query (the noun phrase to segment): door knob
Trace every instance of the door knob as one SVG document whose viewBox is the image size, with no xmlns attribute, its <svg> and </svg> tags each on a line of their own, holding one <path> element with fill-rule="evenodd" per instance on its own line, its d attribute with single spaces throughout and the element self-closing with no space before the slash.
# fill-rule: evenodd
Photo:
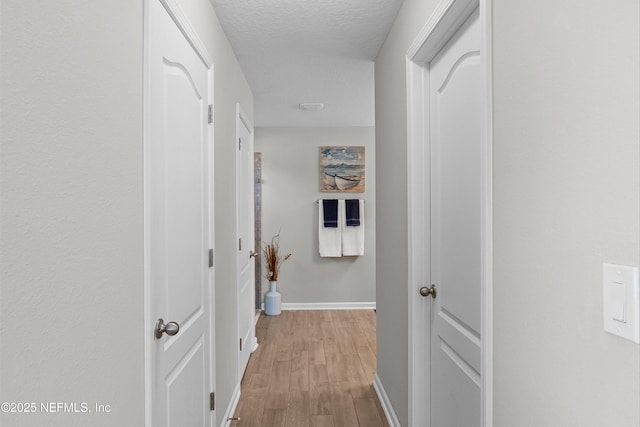
<svg viewBox="0 0 640 427">
<path fill-rule="evenodd" d="M 177 322 L 168 322 L 165 326 L 163 318 L 158 318 L 155 328 L 155 335 L 154 333 L 156 339 L 160 339 L 163 335 L 165 333 L 170 336 L 174 336 L 179 332 L 180 328 Z"/>
<path fill-rule="evenodd" d="M 431 295 L 434 300 L 436 297 L 436 287 L 435 285 L 431 285 L 431 287 L 424 286 L 420 288 L 419 292 L 421 296 L 426 297 Z"/>
<path fill-rule="evenodd" d="M 249 255 L 250 258 L 254 258 L 258 256 L 259 254 L 258 252 L 252 251 L 251 251 Z"/>
</svg>

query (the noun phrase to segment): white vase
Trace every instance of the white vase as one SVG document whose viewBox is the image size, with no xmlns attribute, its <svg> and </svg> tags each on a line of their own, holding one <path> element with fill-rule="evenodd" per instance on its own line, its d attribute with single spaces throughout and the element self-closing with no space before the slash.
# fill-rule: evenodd
<svg viewBox="0 0 640 427">
<path fill-rule="evenodd" d="M 265 314 L 274 316 L 281 314 L 281 294 L 277 290 L 277 281 L 269 281 L 269 291 L 265 295 Z"/>
</svg>

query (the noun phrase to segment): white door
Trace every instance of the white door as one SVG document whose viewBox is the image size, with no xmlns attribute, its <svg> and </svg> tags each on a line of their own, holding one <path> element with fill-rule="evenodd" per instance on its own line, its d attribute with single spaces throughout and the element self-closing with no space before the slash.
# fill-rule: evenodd
<svg viewBox="0 0 640 427">
<path fill-rule="evenodd" d="M 161 337 L 149 336 L 151 391 L 151 426 L 156 427 L 196 427 L 213 425 L 208 396 L 213 389 L 212 364 L 212 321 L 211 317 L 213 273 L 209 266 L 209 250 L 212 244 L 210 220 L 210 180 L 212 175 L 210 167 L 210 145 L 212 133 L 208 121 L 208 106 L 211 101 L 212 69 L 204 61 L 158 0 L 149 0 L 148 85 L 149 107 L 146 145 L 147 243 L 149 298 L 148 323 L 162 318 L 170 331 L 177 323 L 179 330 L 174 336 L 164 333 Z"/>
<path fill-rule="evenodd" d="M 430 90 L 431 188 L 431 283 L 436 285 L 437 294 L 432 307 L 431 338 L 431 427 L 472 427 L 481 425 L 481 201 L 481 131 L 482 107 L 480 46 L 482 41 L 477 10 L 430 63 L 429 84 Z"/>
<path fill-rule="evenodd" d="M 258 256 L 254 246 L 254 168 L 253 127 L 238 105 L 237 120 L 237 195 L 237 206 L 238 218 L 237 223 L 238 245 L 238 323 L 239 355 L 238 363 L 239 369 L 238 376 L 242 378 L 251 353 L 256 346 L 255 337 L 255 277 L 254 256 Z"/>
</svg>

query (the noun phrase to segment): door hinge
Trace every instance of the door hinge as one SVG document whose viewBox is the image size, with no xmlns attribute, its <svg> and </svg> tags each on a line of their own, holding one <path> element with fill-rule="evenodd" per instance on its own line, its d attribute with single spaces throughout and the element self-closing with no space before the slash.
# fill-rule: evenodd
<svg viewBox="0 0 640 427">
<path fill-rule="evenodd" d="M 242 240 L 243 239 L 239 238 L 239 246 L 238 244 L 239 249 L 237 250 L 241 251 L 242 249 Z"/>
<path fill-rule="evenodd" d="M 213 267 L 214 265 L 214 254 L 213 249 L 210 249 L 208 254 L 209 256 L 209 267 Z"/>
<path fill-rule="evenodd" d="M 213 104 L 209 104 L 208 107 L 208 122 L 209 124 L 213 123 Z"/>
<path fill-rule="evenodd" d="M 240 338 L 240 351 L 244 350 L 243 349 L 243 340 L 244 339 Z"/>
<path fill-rule="evenodd" d="M 238 142 L 239 151 L 241 151 L 242 139 L 240 138 L 239 137 Z"/>
<path fill-rule="evenodd" d="M 214 411 L 215 409 L 215 392 L 211 392 L 210 395 L 210 411 Z"/>
</svg>

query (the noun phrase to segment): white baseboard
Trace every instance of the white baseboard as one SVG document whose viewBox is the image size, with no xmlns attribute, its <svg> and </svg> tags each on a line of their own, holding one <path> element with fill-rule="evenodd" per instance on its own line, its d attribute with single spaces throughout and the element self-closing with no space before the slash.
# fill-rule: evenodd
<svg viewBox="0 0 640 427">
<path fill-rule="evenodd" d="M 228 407 L 227 408 L 221 422 L 220 427 L 229 427 L 232 422 L 228 419 L 233 417 L 240 399 L 241 392 L 240 387 L 240 382 L 236 386 Z"/>
<path fill-rule="evenodd" d="M 282 303 L 282 310 L 355 310 L 359 309 L 366 310 L 372 310 L 376 309 L 376 302 L 337 302 L 335 303 Z"/>
<path fill-rule="evenodd" d="M 390 427 L 402 427 L 398 419 L 387 395 L 382 384 L 377 372 L 374 377 L 373 387 L 377 395 L 386 417 Z"/>
</svg>

